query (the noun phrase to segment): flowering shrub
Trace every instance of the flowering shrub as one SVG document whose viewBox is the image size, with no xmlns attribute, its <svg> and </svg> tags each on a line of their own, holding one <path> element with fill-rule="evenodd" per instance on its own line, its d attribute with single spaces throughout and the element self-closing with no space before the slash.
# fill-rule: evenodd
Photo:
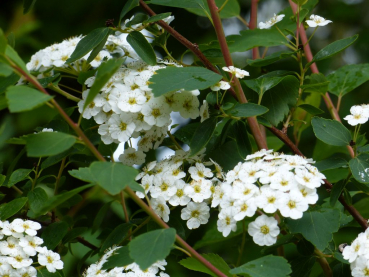
<svg viewBox="0 0 369 277">
<path fill-rule="evenodd" d="M 334 28 L 335 22 L 312 13 L 316 0 L 292 0 L 289 7 L 264 22 L 257 22 L 258 1 L 251 0 L 249 24 L 240 14 L 240 6 L 237 0 L 198 1 L 152 0 L 149 4 L 174 7 L 202 18 L 208 17 L 218 40 L 192 43 L 175 30 L 177 19 L 168 12 L 156 15 L 143 0 L 127 0 L 117 22 L 108 19 L 105 26 L 49 46 L 36 52 L 26 64 L 14 49 L 14 38 L 0 30 L 0 107 L 10 112 L 6 116 L 29 118 L 38 112 L 44 121 L 28 132 L 24 126 L 15 126 L 17 133 L 10 131 L 7 121 L 0 127 L 0 145 L 5 141 L 17 153 L 0 164 L 0 215 L 0 276 L 14 277 L 49 276 L 119 277 L 128 276 L 251 276 L 369 276 L 366 208 L 369 203 L 369 149 L 364 125 L 369 119 L 369 104 L 353 105 L 342 123 L 340 108 L 352 103 L 342 101 L 343 97 L 369 80 L 369 64 L 352 64 L 326 70 L 329 74 L 320 73 L 317 66 L 352 45 L 359 36 L 346 37 L 328 44 L 320 43 L 321 49 L 313 53 L 309 45 L 320 28 Z M 222 20 L 232 17 L 244 23 L 246 29 L 235 35 L 225 36 Z M 173 54 L 169 37 L 176 39 L 188 49 L 180 54 Z M 36 1 L 24 1 L 26 13 Z M 243 55 L 237 62 L 231 52 Z M 249 52 L 252 59 L 244 59 Z"/>
</svg>

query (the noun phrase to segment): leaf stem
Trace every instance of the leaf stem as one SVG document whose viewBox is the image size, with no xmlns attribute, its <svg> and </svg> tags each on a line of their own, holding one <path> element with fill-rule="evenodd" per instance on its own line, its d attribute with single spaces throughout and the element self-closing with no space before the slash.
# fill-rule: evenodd
<svg viewBox="0 0 369 277">
<path fill-rule="evenodd" d="M 172 135 L 170 131 L 167 131 L 167 133 L 170 139 L 171 139 L 178 149 L 179 150 L 183 150 L 182 148 L 176 140 L 174 136 Z"/>
<path fill-rule="evenodd" d="M 332 269 L 331 269 L 329 264 L 324 255 L 321 251 L 316 248 L 315 247 L 314 252 L 317 256 L 318 263 L 319 263 L 322 269 L 325 276 L 327 277 L 331 277 L 333 276 Z"/>
<path fill-rule="evenodd" d="M 224 8 L 229 1 L 230 0 L 225 0 L 225 1 L 222 5 L 218 10 L 218 13 L 220 13 Z"/>
<path fill-rule="evenodd" d="M 58 174 L 56 178 L 54 193 L 55 196 L 57 194 L 57 190 L 59 185 L 62 173 L 65 167 L 66 159 L 67 158 L 63 158 L 60 166 Z"/>
<path fill-rule="evenodd" d="M 175 245 L 174 248 L 184 253 L 190 257 L 191 257 L 191 254 L 184 249 Z"/>
<path fill-rule="evenodd" d="M 237 268 L 240 265 L 244 249 L 246 238 L 246 232 L 245 221 L 244 219 L 242 223 L 243 225 L 243 230 L 241 246 L 239 254 L 236 265 Z"/>
</svg>

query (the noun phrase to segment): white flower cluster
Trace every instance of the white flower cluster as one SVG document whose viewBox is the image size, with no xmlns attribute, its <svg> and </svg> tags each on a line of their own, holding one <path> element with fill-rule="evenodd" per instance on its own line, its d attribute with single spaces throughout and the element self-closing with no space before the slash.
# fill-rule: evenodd
<svg viewBox="0 0 369 277">
<path fill-rule="evenodd" d="M 328 20 L 320 16 L 312 14 L 309 20 L 306 20 L 306 24 L 307 23 L 309 27 L 313 27 L 324 26 L 333 22 L 330 20 Z M 283 14 L 278 15 L 274 14 L 274 16 L 270 19 L 264 23 L 265 22 L 260 22 L 259 24 L 259 28 L 262 29 L 268 29 L 272 27 L 274 25 L 279 22 L 283 19 L 285 15 Z"/>
<path fill-rule="evenodd" d="M 148 164 L 144 171 L 137 176 L 137 180 L 142 178 L 141 182 L 146 194 L 151 197 L 151 206 L 155 211 L 166 223 L 169 219 L 170 210 L 169 206 L 184 206 L 181 212 L 181 218 L 187 221 L 187 228 L 192 229 L 198 228 L 202 224 L 206 224 L 210 216 L 210 207 L 219 209 L 217 228 L 225 236 L 229 235 L 231 231 L 237 231 L 237 222 L 255 215 L 257 209 L 262 209 L 264 213 L 272 214 L 279 210 L 282 216 L 298 220 L 308 208 L 310 204 L 315 204 L 318 199 L 316 188 L 320 186 L 325 178 L 315 167 L 311 165 L 312 161 L 299 156 L 294 156 L 275 153 L 271 150 L 262 150 L 246 157 L 246 161 L 237 165 L 224 176 L 220 167 L 214 162 L 216 177 L 208 166 L 212 163 L 201 163 L 202 156 L 189 158 L 187 153 L 183 151 L 177 151 L 175 155 L 158 163 L 154 162 Z M 258 245 L 272 245 L 276 240 L 279 230 L 277 221 L 272 217 L 262 216 L 257 218 L 255 222 L 249 224 L 249 233 Z M 144 194 L 137 192 L 138 196 L 144 198 Z"/>
<path fill-rule="evenodd" d="M 369 119 L 369 104 L 364 104 L 360 105 L 351 106 L 350 111 L 351 114 L 346 116 L 344 119 L 348 121 L 348 124 L 352 125 L 350 126 L 355 126 L 359 124 L 363 124 L 367 122 Z"/>
<path fill-rule="evenodd" d="M 147 269 L 143 271 L 139 267 L 135 262 L 127 266 L 123 267 L 118 267 L 114 268 L 109 271 L 102 269 L 103 265 L 107 262 L 108 258 L 115 254 L 114 252 L 120 248 L 119 246 L 117 247 L 113 247 L 106 252 L 99 261 L 94 264 L 90 265 L 84 273 L 82 277 L 138 277 L 136 276 L 145 277 L 157 277 L 155 276 L 164 277 L 171 277 L 164 272 L 167 263 L 165 260 L 159 261 L 155 263 Z"/>
<path fill-rule="evenodd" d="M 42 266 L 46 266 L 47 270 L 52 273 L 63 268 L 63 263 L 60 259 L 60 255 L 42 246 L 44 240 L 37 236 L 37 231 L 42 227 L 39 223 L 29 220 L 24 220 L 16 218 L 11 223 L 7 221 L 0 221 L 0 276 L 23 277 L 37 277 L 37 270 L 31 265 L 35 262 L 31 259 L 37 255 L 38 263 Z"/>
<path fill-rule="evenodd" d="M 342 253 L 344 259 L 348 260 L 350 264 L 352 276 L 355 277 L 364 277 L 369 275 L 369 229 L 366 229 L 366 231 L 359 234 L 357 238 L 349 245 L 345 246 Z"/>
<path fill-rule="evenodd" d="M 84 91 L 82 95 L 83 100 L 78 103 L 79 109 L 85 119 L 89 119 L 93 117 L 96 123 L 100 124 L 98 132 L 101 136 L 102 140 L 105 144 L 126 142 L 132 137 L 136 138 L 140 137 L 138 144 L 138 151 L 122 156 L 120 160 L 125 164 L 129 165 L 136 164 L 141 164 L 143 160 L 138 156 L 142 157 L 144 152 L 157 148 L 161 143 L 167 134 L 168 127 L 171 123 L 171 112 L 179 112 L 182 117 L 196 119 L 199 115 L 199 101 L 197 97 L 200 93 L 198 90 L 188 91 L 182 90 L 165 94 L 159 97 L 155 97 L 149 87 L 149 79 L 154 75 L 157 70 L 166 67 L 163 65 L 151 66 L 146 64 L 141 61 L 134 61 L 119 69 L 112 77 L 102 90 L 83 112 L 83 107 L 89 90 Z M 92 77 L 86 80 L 87 86 L 91 86 L 96 78 Z"/>
</svg>

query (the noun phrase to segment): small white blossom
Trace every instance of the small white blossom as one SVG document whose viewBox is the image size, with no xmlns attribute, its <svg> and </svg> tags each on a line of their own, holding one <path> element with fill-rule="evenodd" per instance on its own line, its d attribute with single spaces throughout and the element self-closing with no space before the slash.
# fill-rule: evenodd
<svg viewBox="0 0 369 277">
<path fill-rule="evenodd" d="M 253 241 L 257 244 L 261 246 L 270 246 L 274 244 L 277 240 L 277 237 L 280 232 L 280 229 L 279 229 L 277 220 L 272 217 L 269 217 L 265 215 L 260 215 L 255 221 L 250 223 L 248 226 L 248 233 L 253 237 Z"/>
<path fill-rule="evenodd" d="M 359 124 L 363 124 L 367 122 L 369 118 L 369 107 L 368 109 L 367 105 L 362 105 L 360 106 L 352 106 L 350 110 L 350 112 L 351 114 L 346 116 L 344 119 L 348 121 L 348 124 L 352 125 L 350 126 L 355 126 Z"/>
<path fill-rule="evenodd" d="M 135 148 L 128 148 L 124 150 L 124 153 L 119 156 L 119 161 L 121 161 L 124 165 L 131 166 L 135 164 L 138 165 L 144 164 L 146 155 L 141 151 L 139 149 L 137 152 Z"/>
<path fill-rule="evenodd" d="M 151 204 L 153 210 L 162 218 L 164 222 L 168 222 L 169 220 L 169 216 L 170 212 L 169 208 L 166 204 L 166 202 L 164 198 L 160 196 L 158 198 L 154 199 L 152 199 Z"/>
<path fill-rule="evenodd" d="M 324 18 L 320 16 L 312 14 L 310 17 L 310 20 L 306 20 L 306 22 L 309 26 L 310 27 L 324 26 L 332 22 L 331 20 L 327 20 Z"/>
<path fill-rule="evenodd" d="M 264 23 L 262 22 L 259 23 L 259 28 L 262 29 L 268 29 L 274 25 L 279 22 L 283 19 L 285 15 L 283 14 L 278 15 L 274 14 L 274 16 L 270 19 Z"/>
<path fill-rule="evenodd" d="M 201 119 L 200 121 L 201 123 L 210 117 L 209 112 L 208 104 L 206 100 L 203 100 L 203 104 L 200 108 L 200 115 Z"/>
<path fill-rule="evenodd" d="M 221 81 L 219 82 L 213 86 L 210 87 L 210 88 L 212 91 L 227 90 L 231 87 L 229 83 L 230 82 L 223 81 Z M 226 69 L 225 71 L 227 71 Z"/>
<path fill-rule="evenodd" d="M 63 263 L 60 259 L 60 255 L 50 250 L 47 250 L 45 246 L 45 250 L 38 254 L 38 261 L 40 265 L 46 266 L 47 270 L 52 273 L 56 272 L 56 270 L 59 270 L 63 268 Z"/>
<path fill-rule="evenodd" d="M 225 71 L 229 72 L 233 75 L 234 75 L 238 78 L 244 78 L 246 76 L 250 76 L 248 71 L 242 70 L 233 66 L 228 66 L 230 67 L 223 67 L 222 69 Z"/>
<path fill-rule="evenodd" d="M 190 229 L 197 229 L 201 224 L 205 224 L 207 223 L 210 216 L 210 212 L 209 214 L 210 208 L 204 202 L 200 203 L 189 202 L 187 206 L 188 207 L 183 208 L 181 212 L 181 217 L 183 220 L 187 220 L 187 227 Z"/>
<path fill-rule="evenodd" d="M 222 233 L 224 237 L 227 237 L 230 233 L 232 230 L 233 232 L 237 231 L 237 223 L 233 216 L 232 212 L 226 211 L 221 211 L 218 216 L 217 227 L 218 231 Z"/>
</svg>

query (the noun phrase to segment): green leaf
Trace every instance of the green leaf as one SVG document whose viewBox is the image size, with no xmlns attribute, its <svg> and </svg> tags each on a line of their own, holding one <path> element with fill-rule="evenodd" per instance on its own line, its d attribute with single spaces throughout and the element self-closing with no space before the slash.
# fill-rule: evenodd
<svg viewBox="0 0 369 277">
<path fill-rule="evenodd" d="M 177 139 L 189 145 L 196 130 L 200 124 L 201 123 L 197 122 L 195 123 L 191 123 L 184 126 L 179 129 L 173 134 L 175 137 Z"/>
<path fill-rule="evenodd" d="M 169 254 L 171 249 L 174 245 L 176 233 L 175 229 L 171 228 L 167 229 L 162 229 L 148 232 L 136 237 L 128 244 L 131 258 L 137 263 L 142 270 L 146 269 L 156 262 L 165 259 Z"/>
<path fill-rule="evenodd" d="M 267 113 L 263 115 L 271 124 L 275 126 L 284 119 L 285 116 L 289 113 L 290 107 L 295 105 L 298 97 L 299 81 L 295 77 L 291 76 L 287 76 L 277 85 L 266 92 L 263 97 L 261 104 L 269 109 Z"/>
<path fill-rule="evenodd" d="M 10 188 L 11 187 L 19 182 L 20 182 L 26 179 L 29 174 L 32 170 L 33 169 L 18 169 L 13 172 L 12 173 L 8 183 L 6 186 Z"/>
<path fill-rule="evenodd" d="M 23 208 L 23 206 L 27 203 L 28 199 L 27 197 L 20 197 L 22 198 L 17 198 L 7 203 L 0 206 L 0 220 L 4 221 L 14 215 Z"/>
<path fill-rule="evenodd" d="M 264 77 L 262 76 L 256 79 L 248 80 L 244 81 L 247 87 L 251 88 L 253 90 L 258 93 L 261 98 L 265 92 L 270 89 L 274 87 L 280 83 L 283 79 L 287 77 Z"/>
<path fill-rule="evenodd" d="M 358 182 L 366 184 L 369 184 L 369 154 L 365 153 L 363 153 L 354 158 L 349 161 L 349 166 L 352 173 L 354 177 Z"/>
<path fill-rule="evenodd" d="M 84 105 L 84 109 L 92 102 L 95 97 L 101 90 L 104 86 L 118 69 L 119 69 L 124 60 L 125 59 L 119 58 L 121 59 L 111 59 L 101 64 L 98 69 L 95 80 L 92 86 L 91 87 L 87 97 Z"/>
<path fill-rule="evenodd" d="M 148 15 L 142 13 L 138 13 L 134 15 L 133 19 L 132 19 L 125 24 L 126 27 L 130 27 L 134 25 L 142 23 L 148 19 L 149 18 Z"/>
<path fill-rule="evenodd" d="M 55 208 L 75 195 L 84 190 L 93 186 L 94 185 L 85 185 L 69 191 L 62 193 L 59 194 L 52 197 L 48 198 L 48 200 L 44 202 L 42 207 L 37 210 L 34 211 L 34 218 L 38 218 L 37 217 L 42 215 Z"/>
<path fill-rule="evenodd" d="M 71 56 L 66 60 L 66 63 L 71 63 L 83 57 L 84 56 L 93 49 L 100 44 L 101 41 L 105 39 L 110 30 L 108 27 L 104 27 L 93 30 L 90 33 L 80 40 Z"/>
<path fill-rule="evenodd" d="M 358 148 L 358 152 L 363 153 L 369 153 L 369 143 L 368 145 L 364 145 L 364 146 Z"/>
<path fill-rule="evenodd" d="M 77 139 L 73 136 L 65 133 L 57 132 L 42 132 L 35 134 L 29 135 L 25 137 L 26 143 L 27 155 L 30 157 L 39 157 L 52 156 L 63 152 L 73 146 Z"/>
<path fill-rule="evenodd" d="M 226 111 L 230 114 L 237 117 L 247 117 L 258 116 L 266 113 L 267 111 L 268 113 L 268 108 L 267 108 L 263 106 L 252 103 L 236 103 L 234 107 L 230 110 Z"/>
<path fill-rule="evenodd" d="M 338 157 L 331 157 L 329 158 L 318 162 L 314 165 L 320 170 L 318 171 L 324 171 L 326 170 L 339 168 L 343 167 L 347 167 L 348 164 L 346 160 L 342 158 Z"/>
<path fill-rule="evenodd" d="M 196 130 L 192 138 L 190 145 L 189 145 L 191 150 L 190 152 L 190 156 L 196 155 L 199 152 L 207 145 L 215 131 L 215 130 L 217 123 L 217 118 L 215 117 L 211 117 L 200 124 L 198 128 Z"/>
<path fill-rule="evenodd" d="M 41 164 L 41 169 L 44 169 L 49 167 L 59 162 L 60 162 L 69 155 L 73 153 L 77 152 L 77 150 L 73 148 L 71 148 L 67 150 L 54 156 L 51 156 L 45 159 Z"/>
<path fill-rule="evenodd" d="M 237 121 L 234 125 L 236 137 L 235 136 L 237 143 L 237 148 L 240 155 L 242 157 L 246 158 L 246 156 L 252 153 L 252 149 L 250 141 L 248 135 L 245 123 L 241 121 Z"/>
<path fill-rule="evenodd" d="M 245 158 L 241 157 L 238 151 L 233 151 L 238 148 L 237 147 L 237 143 L 234 141 L 229 141 L 222 145 L 218 148 L 214 149 L 210 155 L 211 158 L 218 163 L 219 163 L 223 170 L 228 171 L 232 169 L 233 169 L 236 164 L 244 159 Z"/>
<path fill-rule="evenodd" d="M 348 47 L 355 42 L 358 37 L 358 35 L 354 35 L 354 36 L 339 40 L 336 41 L 330 44 L 322 49 L 314 56 L 312 61 L 308 64 L 311 64 L 318 61 L 326 59 L 342 51 Z"/>
<path fill-rule="evenodd" d="M 36 2 L 36 0 L 23 0 L 23 14 L 25 14 L 29 12 L 33 7 Z"/>
<path fill-rule="evenodd" d="M 197 0 L 155 0 L 151 0 L 147 3 L 152 4 L 154 4 L 159 5 L 172 7 L 183 8 L 196 8 L 194 9 L 201 8 L 201 7 L 199 3 L 201 3 L 201 1 Z"/>
<path fill-rule="evenodd" d="M 269 55 L 262 59 L 254 59 L 256 60 L 249 59 L 247 60 L 247 64 L 250 66 L 257 67 L 261 67 L 269 65 L 278 61 L 279 60 L 290 57 L 291 56 L 295 53 L 291 51 L 279 51 Z"/>
<path fill-rule="evenodd" d="M 192 257 L 188 257 L 190 258 L 183 259 L 179 262 L 181 265 L 191 270 L 205 273 L 210 275 L 214 277 L 215 277 L 219 276 L 215 274 L 203 264 L 196 259 Z M 210 254 L 203 254 L 202 256 L 213 265 L 228 277 L 232 277 L 233 275 L 229 273 L 230 269 L 230 268 L 226 262 L 219 255 L 212 253 L 208 253 Z"/>
<path fill-rule="evenodd" d="M 322 73 L 318 73 L 316 74 L 311 74 L 310 76 L 306 76 L 304 83 L 305 84 L 300 87 L 302 88 L 304 92 L 315 93 L 324 93 L 328 91 L 328 88 L 329 82 L 326 78 Z"/>
<path fill-rule="evenodd" d="M 156 63 L 156 56 L 154 51 L 151 45 L 146 39 L 143 34 L 137 31 L 131 31 L 127 37 L 127 41 L 132 47 L 141 59 L 145 62 L 150 65 L 155 65 Z"/>
<path fill-rule="evenodd" d="M 276 277 L 287 277 L 292 272 L 289 264 L 284 258 L 275 256 L 268 255 L 264 257 L 251 261 L 245 264 L 235 268 L 230 271 L 230 273 L 235 274 L 249 274 L 246 276 L 255 277 L 267 277 L 271 276 Z"/>
<path fill-rule="evenodd" d="M 68 230 L 68 224 L 64 222 L 60 221 L 62 222 L 56 222 L 51 224 L 44 229 L 42 233 L 41 237 L 44 241 L 43 246 L 47 246 L 46 247 L 51 250 L 55 249 L 58 244 L 62 241 L 63 237 L 67 234 Z"/>
<path fill-rule="evenodd" d="M 151 17 L 143 22 L 145 24 L 153 23 L 164 19 L 170 16 L 171 16 L 171 12 L 166 12 L 168 13 L 157 14 Z"/>
<path fill-rule="evenodd" d="M 365 82 L 369 81 L 369 64 L 353 64 L 349 65 L 345 65 L 327 76 L 327 80 L 330 81 L 329 86 L 329 92 L 341 97 L 345 95 L 353 90 Z"/>
<path fill-rule="evenodd" d="M 130 256 L 129 255 L 129 247 L 127 246 L 123 246 L 116 250 L 113 255 L 108 258 L 108 259 L 103 265 L 102 269 L 106 270 L 111 269 L 117 267 L 125 267 L 125 266 L 133 263 L 134 262 Z"/>
<path fill-rule="evenodd" d="M 96 47 L 93 48 L 91 52 L 86 61 L 89 63 L 95 59 L 96 57 L 104 47 L 109 36 L 109 35 L 113 33 L 112 29 L 111 31 L 110 29 L 109 31 Z"/>
<path fill-rule="evenodd" d="M 100 249 L 100 253 L 102 253 L 107 249 L 114 245 L 116 245 L 120 244 L 127 235 L 130 229 L 133 225 L 130 223 L 124 223 L 119 225 L 112 231 L 111 231 L 109 235 L 105 240 L 102 245 Z"/>
<path fill-rule="evenodd" d="M 327 144 L 337 146 L 344 146 L 349 145 L 352 139 L 350 131 L 338 121 L 326 119 L 318 117 L 314 117 L 311 121 L 313 128 L 313 130 L 317 138 Z"/>
<path fill-rule="evenodd" d="M 5 55 L 9 57 L 12 61 L 24 71 L 27 73 L 28 73 L 28 71 L 24 62 L 19 56 L 15 50 L 8 44 L 5 51 Z"/>
<path fill-rule="evenodd" d="M 13 73 L 13 69 L 7 64 L 3 63 L 0 63 L 0 76 L 6 77 L 12 74 Z"/>
<path fill-rule="evenodd" d="M 77 170 L 70 170 L 69 173 L 72 176 L 78 179 L 88 182 L 92 183 L 96 183 L 97 181 L 92 175 L 90 171 L 90 168 L 83 168 L 81 167 Z"/>
<path fill-rule="evenodd" d="M 46 201 L 48 200 L 48 196 L 44 189 L 40 187 L 38 187 L 33 190 L 30 191 L 27 196 L 28 198 L 29 203 L 31 211 L 35 213 L 42 209 Z"/>
<path fill-rule="evenodd" d="M 2 29 L 0 27 L 0 54 L 3 54 L 5 51 L 8 43 L 7 39 L 4 34 Z"/>
<path fill-rule="evenodd" d="M 330 204 L 333 208 L 337 202 L 338 199 L 342 192 L 345 187 L 346 182 L 345 181 L 341 181 L 333 185 L 333 187 L 331 191 L 330 198 Z"/>
<path fill-rule="evenodd" d="M 173 67 L 169 66 L 165 68 L 158 70 L 150 79 L 151 84 L 148 86 L 151 88 L 154 95 L 156 97 L 160 96 L 166 93 L 183 89 L 191 91 L 192 90 L 199 89 L 200 90 L 205 89 L 219 82 L 222 78 L 222 76 L 209 70 L 202 67 Z"/>
<path fill-rule="evenodd" d="M 8 87 L 16 84 L 16 82 L 21 78 L 16 73 L 12 73 L 10 76 L 6 77 L 1 77 L 0 75 L 0 94 L 4 93 L 4 92 Z"/>
<path fill-rule="evenodd" d="M 7 37 L 8 43 L 12 48 L 15 48 L 15 37 L 14 32 L 10 32 Z"/>
<path fill-rule="evenodd" d="M 310 114 L 314 116 L 320 114 L 324 113 L 324 111 L 312 105 L 308 104 L 301 104 L 303 105 L 299 105 L 298 108 L 300 108 L 304 110 Z"/>
<path fill-rule="evenodd" d="M 237 0 L 228 0 L 224 7 L 219 14 L 222 19 L 225 18 L 229 18 L 237 16 L 240 14 L 240 6 Z M 210 15 L 210 11 L 208 7 L 207 2 L 206 0 L 199 1 L 199 7 L 201 6 L 201 8 L 191 8 L 187 8 L 188 11 L 197 15 L 206 17 Z M 215 0 L 215 2 L 218 8 L 222 7 L 226 0 Z M 181 2 L 185 2 L 187 1 L 183 1 Z"/>
<path fill-rule="evenodd" d="M 8 101 L 8 105 L 10 112 L 14 113 L 18 112 L 22 112 L 31 110 L 40 106 L 52 99 L 53 97 L 45 94 L 35 89 L 29 87 L 23 86 L 12 86 L 7 88 L 6 97 Z"/>
<path fill-rule="evenodd" d="M 299 257 L 291 261 L 292 272 L 291 277 L 309 277 L 313 267 L 316 261 L 316 257 L 312 256 L 308 257 Z"/>
<path fill-rule="evenodd" d="M 96 180 L 96 183 L 110 193 L 110 194 L 115 195 L 122 191 L 127 185 L 135 182 L 135 178 L 139 172 L 132 167 L 126 166 L 120 163 L 102 162 L 93 162 L 90 167 L 90 173 L 93 179 Z"/>
<path fill-rule="evenodd" d="M 105 203 L 99 211 L 94 219 L 93 224 L 91 230 L 91 234 L 94 234 L 100 227 L 110 207 L 113 202 L 114 201 L 110 201 L 110 202 Z"/>
<path fill-rule="evenodd" d="M 309 210 L 303 213 L 303 217 L 300 219 L 294 220 L 287 218 L 285 220 L 288 227 L 291 233 L 300 233 L 309 241 L 316 246 L 319 250 L 323 250 L 327 247 L 329 243 L 333 238 L 333 233 L 337 232 L 339 228 L 340 215 L 340 211 L 338 209 L 330 208 L 320 208 L 320 210 L 312 211 Z"/>
<path fill-rule="evenodd" d="M 37 277 L 63 277 L 64 275 L 63 276 L 57 271 L 54 273 L 49 272 L 47 269 L 48 268 L 40 268 L 42 269 L 38 269 L 37 273 Z"/>
<path fill-rule="evenodd" d="M 88 227 L 75 227 L 67 233 L 63 238 L 62 243 L 64 244 L 75 241 L 77 237 L 78 237 L 86 233 L 89 229 Z"/>
<path fill-rule="evenodd" d="M 42 87 L 46 88 L 49 84 L 52 84 L 57 85 L 61 79 L 60 74 L 61 73 L 58 73 L 52 76 L 39 79 L 38 80 L 38 81 Z"/>
<path fill-rule="evenodd" d="M 128 0 L 124 6 L 123 7 L 121 11 L 119 19 L 119 23 L 118 26 L 119 26 L 121 21 L 127 13 L 135 7 L 139 5 L 139 0 Z"/>
</svg>

